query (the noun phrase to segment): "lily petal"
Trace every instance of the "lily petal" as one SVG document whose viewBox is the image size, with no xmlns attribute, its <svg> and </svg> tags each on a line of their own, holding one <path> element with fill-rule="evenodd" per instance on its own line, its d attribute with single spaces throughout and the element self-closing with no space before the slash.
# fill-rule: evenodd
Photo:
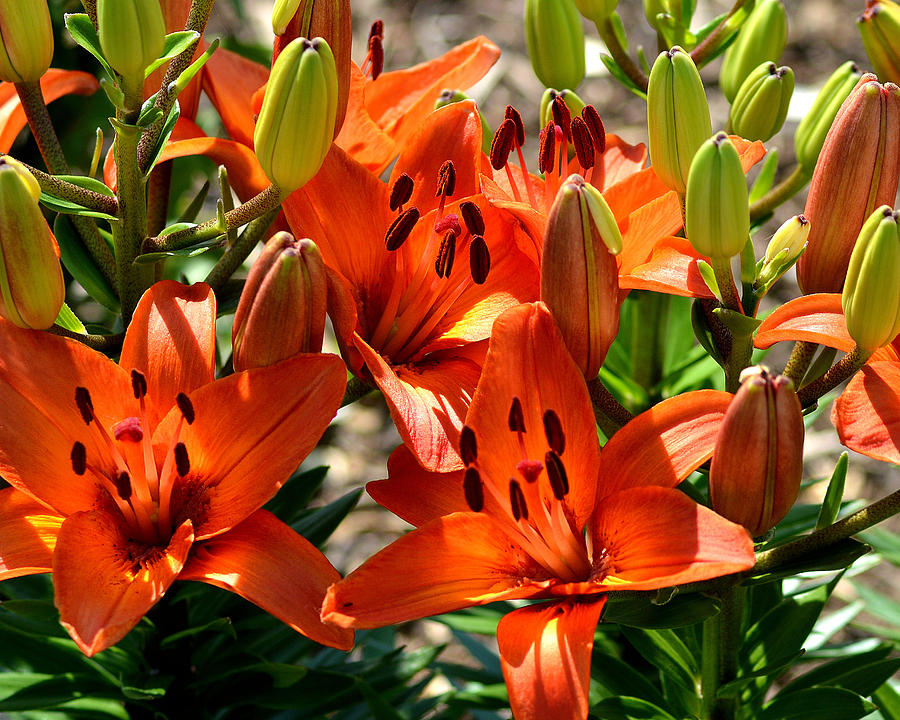
<svg viewBox="0 0 900 720">
<path fill-rule="evenodd" d="M 822 344 L 847 352 L 855 345 L 847 330 L 839 293 L 817 293 L 803 296 L 792 300 L 780 306 L 765 319 L 758 330 L 755 340 L 756 347 L 767 348 L 777 342 L 786 340 L 805 341 Z"/>
<path fill-rule="evenodd" d="M 702 258 L 685 238 L 670 237 L 665 238 L 656 245 L 649 261 L 634 268 L 629 274 L 619 276 L 619 287 L 623 289 L 642 289 L 688 297 L 713 299 L 715 297 L 703 280 L 697 267 L 696 260 Z"/>
<path fill-rule="evenodd" d="M 148 387 L 148 411 L 150 426 L 154 428 L 174 404 L 178 393 L 187 393 L 214 381 L 216 300 L 211 288 L 203 282 L 188 286 L 169 280 L 164 280 L 153 285 L 140 299 L 125 337 L 119 365 L 128 372 L 134 368 L 144 374 Z"/>
<path fill-rule="evenodd" d="M 340 580 L 340 575 L 317 548 L 269 512 L 259 510 L 224 534 L 195 545 L 179 579 L 201 581 L 236 593 L 283 621 L 293 629 L 319 643 L 348 651 L 353 646 L 353 632 L 321 622 L 320 613 L 323 598 L 329 586 Z"/>
<path fill-rule="evenodd" d="M 220 47 L 209 59 L 203 70 L 202 88 L 216 108 L 231 139 L 246 146 L 252 150 L 255 125 L 250 103 L 255 92 L 268 81 L 269 73 L 267 67 Z"/>
<path fill-rule="evenodd" d="M 181 571 L 193 541 L 193 531 L 190 521 L 186 521 L 178 528 L 166 547 L 150 547 L 131 540 L 128 531 L 116 516 L 102 509 L 74 514 L 67 518 L 60 529 L 53 560 L 53 574 L 56 605 L 60 612 L 60 621 L 84 654 L 90 657 L 116 643 L 125 636 L 165 593 Z"/>
<path fill-rule="evenodd" d="M 501 618 L 497 631 L 502 667 L 514 717 L 518 720 L 542 720 L 548 718 L 556 720 L 584 720 L 588 713 L 588 695 L 590 680 L 590 665 L 595 629 L 607 597 L 602 595 L 587 600 L 575 599 L 533 605 L 515 610 Z"/>
<path fill-rule="evenodd" d="M 832 411 L 832 421 L 837 429 L 841 443 L 855 451 L 876 459 L 900 465 L 900 365 L 896 362 L 878 361 L 869 363 L 851 379 L 843 393 L 835 401 Z"/>
<path fill-rule="evenodd" d="M 645 203 L 633 211 L 623 220 L 620 215 L 616 215 L 623 240 L 622 250 L 616 257 L 620 275 L 630 274 L 636 266 L 643 264 L 649 259 L 658 242 L 673 235 L 682 227 L 681 210 L 677 195 L 673 192 L 669 192 Z"/>
<path fill-rule="evenodd" d="M 598 159 L 591 177 L 592 184 L 602 191 L 614 185 L 619 183 L 644 169 L 648 155 L 648 150 L 642 142 L 632 146 L 614 133 L 606 134 L 605 150 Z M 598 168 L 602 168 L 602 176 L 598 179 Z"/>
<path fill-rule="evenodd" d="M 665 400 L 637 416 L 629 422 L 610 439 L 601 452 L 597 498 L 598 501 L 620 490 L 645 486 L 674 487 L 711 457 L 721 422 L 732 397 L 730 393 L 712 390 L 698 390 Z"/>
<path fill-rule="evenodd" d="M 546 577 L 546 572 L 516 545 L 512 544 L 489 516 L 472 513 L 457 513 L 438 519 L 400 538 L 368 560 L 359 568 L 328 590 L 322 610 L 322 619 L 348 628 L 372 628 L 452 611 L 465 607 L 506 599 L 531 597 L 541 592 L 544 586 L 528 579 Z"/>
<path fill-rule="evenodd" d="M 351 63 L 350 84 L 347 112 L 339 134 L 334 142 L 367 169 L 376 174 L 380 174 L 398 153 L 397 143 L 373 120 L 365 106 L 365 97 L 368 81 L 355 63 Z"/>
<path fill-rule="evenodd" d="M 64 519 L 33 500 L 28 496 L 14 488 L 0 490 L 0 568 L 0 581 L 26 575 L 50 572 L 52 568 L 52 557 L 59 529 Z"/>
</svg>

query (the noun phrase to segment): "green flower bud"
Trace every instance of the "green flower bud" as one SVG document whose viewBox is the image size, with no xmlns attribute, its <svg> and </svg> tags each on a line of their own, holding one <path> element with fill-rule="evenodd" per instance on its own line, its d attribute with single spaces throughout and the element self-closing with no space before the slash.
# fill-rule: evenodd
<svg viewBox="0 0 900 720">
<path fill-rule="evenodd" d="M 866 53 L 872 64 L 873 68 L 881 81 L 900 84 L 900 5 L 890 0 L 880 0 L 875 2 L 869 1 L 864 12 L 857 20 Z"/>
<path fill-rule="evenodd" d="M 737 94 L 731 109 L 730 121 L 733 132 L 749 140 L 766 141 L 776 134 L 781 128 L 786 118 L 790 101 L 794 88 L 794 75 L 792 70 L 785 66 L 778 68 L 771 61 L 762 64 L 748 75 Z"/>
<path fill-rule="evenodd" d="M 610 16 L 615 11 L 618 4 L 618 0 L 574 0 L 578 10 L 585 18 L 596 23 L 600 23 Z"/>
<path fill-rule="evenodd" d="M 569 110 L 572 117 L 580 115 L 585 105 L 584 101 L 575 93 L 571 90 L 566 90 L 558 91 L 552 88 L 547 88 L 542 95 L 540 103 L 540 121 L 541 127 L 545 127 L 553 119 L 552 110 L 552 104 L 557 96 L 561 96 Z"/>
<path fill-rule="evenodd" d="M 712 133 L 708 105 L 702 82 L 693 60 L 681 47 L 676 47 L 660 54 L 650 72 L 647 104 L 650 158 L 655 172 L 666 185 L 682 195 L 685 191 L 688 174 L 694 154 L 701 145 Z"/>
<path fill-rule="evenodd" d="M 327 286 L 325 266 L 316 245 L 309 239 L 295 240 L 288 232 L 279 232 L 268 240 L 260 256 L 252 266 L 240 298 L 233 325 L 233 366 L 238 371 L 270 365 L 297 354 L 321 352 L 325 325 Z"/>
<path fill-rule="evenodd" d="M 299 38 L 287 45 L 278 57 L 272 71 L 254 134 L 255 151 L 262 167 L 271 182 L 286 192 L 291 192 L 302 186 L 316 174 L 331 146 L 337 106 L 337 79 L 334 58 L 326 41 L 321 38 L 310 40 Z"/>
<path fill-rule="evenodd" d="M 807 172 L 812 172 L 829 130 L 841 106 L 862 76 L 860 69 L 851 61 L 847 61 L 834 72 L 817 95 L 810 109 L 798 126 L 794 136 L 795 154 L 798 162 Z"/>
<path fill-rule="evenodd" d="M 548 87 L 576 88 L 585 76 L 585 50 L 582 20 L 572 0 L 526 0 L 524 20 L 527 46 L 533 69 L 539 80 Z"/>
<path fill-rule="evenodd" d="M 771 239 L 767 246 L 762 266 L 756 279 L 759 286 L 767 287 L 784 274 L 797 260 L 805 249 L 811 225 L 803 214 L 794 216 L 781 225 Z"/>
<path fill-rule="evenodd" d="M 720 88 L 729 102 L 733 102 L 745 78 L 762 63 L 770 61 L 774 62 L 778 60 L 785 46 L 787 38 L 787 19 L 785 9 L 781 0 L 762 0 L 754 8 L 740 29 L 738 36 L 725 53 L 719 76 Z"/>
<path fill-rule="evenodd" d="M 100 43 L 105 57 L 112 68 L 123 77 L 130 78 L 139 77 L 142 82 L 145 68 L 162 54 L 165 41 L 165 23 L 158 0 L 97 0 L 97 11 Z"/>
<path fill-rule="evenodd" d="M 22 164 L 8 156 L 0 156 L 0 315 L 22 328 L 45 329 L 53 325 L 64 300 L 65 286 L 59 259 L 59 249 L 39 208 L 40 189 L 36 180 Z"/>
<path fill-rule="evenodd" d="M 691 165 L 686 192 L 686 231 L 687 237 L 697 252 L 712 259 L 729 258 L 740 253 L 747 242 L 750 226 L 747 183 L 737 151 L 726 134 L 721 132 L 707 140 L 697 152 Z"/>
<path fill-rule="evenodd" d="M 842 296 L 842 305 L 849 334 L 863 350 L 870 352 L 889 343 L 900 331 L 900 229 L 897 212 L 885 205 L 876 209 L 863 225 L 851 256 Z"/>
<path fill-rule="evenodd" d="M 0 0 L 0 80 L 10 82 L 37 82 L 49 67 L 52 59 L 54 46 L 52 25 L 46 0 Z"/>
<path fill-rule="evenodd" d="M 541 268 L 541 298 L 548 306 L 555 319 L 570 353 L 588 379 L 596 376 L 618 331 L 619 312 L 618 299 L 618 271 L 614 255 L 622 249 L 622 240 L 615 218 L 600 192 L 577 175 L 571 175 L 560 188 L 549 214 L 544 241 Z"/>
<path fill-rule="evenodd" d="M 661 0 L 643 0 L 643 5 L 644 13 L 648 23 L 652 28 L 657 29 L 659 15 L 666 14 L 667 11 Z"/>
</svg>

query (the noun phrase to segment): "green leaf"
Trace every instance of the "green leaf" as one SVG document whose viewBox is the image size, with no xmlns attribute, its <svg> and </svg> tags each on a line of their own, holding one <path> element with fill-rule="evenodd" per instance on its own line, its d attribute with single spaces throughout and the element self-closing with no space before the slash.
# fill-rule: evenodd
<svg viewBox="0 0 900 720">
<path fill-rule="evenodd" d="M 869 546 L 852 538 L 848 538 L 807 556 L 783 565 L 773 572 L 758 576 L 746 581 L 746 584 L 766 583 L 795 575 L 799 573 L 832 570 L 839 570 L 847 567 L 856 560 L 872 550 Z"/>
<path fill-rule="evenodd" d="M 58 215 L 54 223 L 54 234 L 60 249 L 61 261 L 68 271 L 92 298 L 113 312 L 118 313 L 120 309 L 119 301 L 113 289 L 82 243 L 69 219 L 63 215 Z"/>
<path fill-rule="evenodd" d="M 167 117 L 160 134 L 151 154 L 151 160 L 148 166 L 148 174 L 158 162 L 180 116 L 180 105 L 176 99 Z M 161 117 L 161 110 L 158 115 Z"/>
<path fill-rule="evenodd" d="M 808 720 L 813 717 L 817 720 L 856 720 L 865 716 L 875 710 L 875 706 L 858 695 L 850 691 L 838 688 L 822 687 L 824 688 L 812 688 L 788 694 L 779 694 L 768 704 L 759 716 L 758 720 Z"/>
<path fill-rule="evenodd" d="M 591 667 L 591 678 L 596 681 L 614 696 L 639 697 L 661 707 L 665 707 L 666 702 L 663 696 L 649 681 L 645 676 L 633 668 L 631 664 L 625 662 L 611 655 L 594 652 Z"/>
<path fill-rule="evenodd" d="M 301 516 L 308 503 L 320 488 L 326 477 L 329 469 L 327 466 L 319 466 L 309 470 L 293 474 L 275 496 L 264 507 L 278 517 L 287 524 L 291 524 Z"/>
<path fill-rule="evenodd" d="M 670 678 L 685 688 L 694 690 L 699 671 L 696 660 L 680 638 L 671 630 L 646 630 L 623 626 L 621 629 L 624 636 L 647 661 L 659 669 L 660 673 Z"/>
<path fill-rule="evenodd" d="M 68 306 L 67 304 L 63 303 L 56 320 L 54 324 L 73 332 L 84 334 L 86 331 L 84 326 L 72 310 Z"/>
<path fill-rule="evenodd" d="M 619 696 L 605 699 L 591 708 L 591 713 L 597 717 L 607 720 L 676 720 L 673 716 L 653 703 L 635 697 Z"/>
<path fill-rule="evenodd" d="M 478 606 L 464 609 L 434 617 L 432 619 L 458 631 L 469 633 L 491 636 L 496 634 L 497 625 L 502 616 L 514 608 L 506 603 L 496 603 L 485 606 Z"/>
<path fill-rule="evenodd" d="M 893 687 L 889 683 L 885 682 L 881 687 L 874 692 L 872 697 L 885 720 L 900 720 L 900 693 Z"/>
<path fill-rule="evenodd" d="M 199 33 L 192 31 L 181 31 L 168 34 L 165 38 L 165 42 L 162 55 L 145 69 L 145 78 L 149 76 L 153 71 L 160 67 L 165 63 L 190 48 L 200 37 Z"/>
<path fill-rule="evenodd" d="M 840 687 L 863 696 L 869 696 L 874 692 L 900 668 L 900 658 L 887 658 L 893 648 L 890 644 L 885 643 L 874 650 L 840 659 L 819 666 L 801 676 L 781 690 L 782 695 L 816 686 Z"/>
<path fill-rule="evenodd" d="M 73 201 L 56 197 L 45 191 L 41 190 L 40 202 L 47 208 L 59 213 L 79 215 L 112 221 L 116 220 L 115 216 L 103 212 L 88 208 Z M 114 193 L 103 183 L 93 178 L 82 176 L 63 175 L 55 177 L 79 187 L 114 198 Z"/>
<path fill-rule="evenodd" d="M 835 465 L 818 518 L 816 525 L 817 531 L 834 523 L 839 512 L 843 494 L 849 459 L 848 452 L 843 452 Z"/>
<path fill-rule="evenodd" d="M 222 617 L 211 621 L 198 626 L 188 628 L 188 629 L 174 633 L 165 637 L 160 643 L 160 648 L 165 648 L 176 644 L 182 640 L 209 631 L 214 631 L 220 634 L 229 636 L 234 640 L 237 636 L 230 618 Z"/>
<path fill-rule="evenodd" d="M 97 32 L 88 15 L 84 13 L 65 13 L 64 19 L 67 30 L 75 42 L 86 50 L 98 60 L 112 81 L 116 76 L 113 70 L 104 57 Z"/>
<path fill-rule="evenodd" d="M 749 203 L 754 203 L 769 191 L 773 185 L 778 163 L 778 152 L 776 148 L 767 153 L 759 174 L 750 191 L 749 198 Z"/>
<path fill-rule="evenodd" d="M 677 594 L 669 601 L 664 604 L 655 604 L 652 596 L 648 594 L 639 598 L 630 597 L 618 600 L 615 593 L 610 593 L 608 602 L 604 610 L 604 621 L 617 623 L 630 627 L 650 629 L 665 629 L 682 627 L 695 624 L 715 614 L 718 610 L 718 606 L 712 598 L 697 593 L 685 594 Z"/>
<path fill-rule="evenodd" d="M 900 535 L 890 531 L 882 526 L 876 526 L 865 531 L 859 535 L 866 543 L 870 545 L 882 556 L 895 565 L 900 566 Z"/>
<path fill-rule="evenodd" d="M 854 587 L 859 594 L 861 598 L 865 603 L 867 612 L 884 621 L 896 627 L 900 627 L 900 603 L 887 596 L 880 593 L 872 589 L 866 585 L 855 581 L 851 581 Z"/>
<path fill-rule="evenodd" d="M 702 304 L 701 300 L 696 300 L 692 303 L 691 312 L 692 329 L 697 340 L 704 349 L 715 361 L 721 365 L 724 361 L 716 346 L 713 333 L 711 329 Z"/>
<path fill-rule="evenodd" d="M 51 708 L 60 704 L 89 695 L 95 697 L 115 697 L 119 695 L 118 689 L 97 680 L 94 675 L 70 673 L 50 674 L 34 673 L 0 673 L 0 711 L 19 711 Z"/>
<path fill-rule="evenodd" d="M 343 520 L 357 504 L 363 491 L 362 487 L 348 493 L 329 504 L 321 508 L 307 512 L 292 524 L 293 528 L 310 542 L 318 546 L 325 542 Z"/>
<path fill-rule="evenodd" d="M 182 92 L 196 75 L 203 67 L 219 46 L 220 41 L 217 37 L 209 44 L 204 52 L 187 68 L 182 73 L 174 82 L 174 89 L 170 84 L 170 92 L 173 92 L 176 98 Z"/>
<path fill-rule="evenodd" d="M 600 58 L 604 65 L 613 77 L 621 84 L 634 94 L 645 101 L 647 97 L 646 93 L 631 80 L 612 57 L 604 53 L 600 53 Z"/>
<path fill-rule="evenodd" d="M 158 251 L 147 253 L 138 256 L 134 259 L 135 264 L 153 264 L 170 257 L 183 257 L 190 258 L 207 252 L 212 248 L 220 245 L 224 235 L 219 235 L 210 239 L 204 240 L 188 247 L 175 250 Z"/>
</svg>

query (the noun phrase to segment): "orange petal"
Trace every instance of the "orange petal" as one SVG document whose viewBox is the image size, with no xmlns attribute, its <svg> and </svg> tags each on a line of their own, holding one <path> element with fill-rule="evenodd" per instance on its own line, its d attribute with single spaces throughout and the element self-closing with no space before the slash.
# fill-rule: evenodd
<svg viewBox="0 0 900 720">
<path fill-rule="evenodd" d="M 665 400 L 637 416 L 616 433 L 604 447 L 600 455 L 598 501 L 620 490 L 645 486 L 674 487 L 711 457 L 722 419 L 732 397 L 730 393 L 712 390 L 698 390 Z"/>
<path fill-rule="evenodd" d="M 520 226 L 522 230 L 522 235 L 527 236 L 531 242 L 519 247 L 525 254 L 536 262 L 540 261 L 543 239 L 547 221 L 546 209 L 533 208 L 525 202 L 515 202 L 502 186 L 486 175 L 481 175 L 481 191 L 488 204 L 507 219 L 507 222 L 514 223 Z M 503 180 L 506 175 L 498 175 L 498 179 Z M 542 192 L 537 198 L 540 202 L 543 197 Z"/>
<path fill-rule="evenodd" d="M 851 379 L 843 393 L 835 401 L 832 411 L 832 421 L 837 428 L 841 443 L 855 451 L 882 461 L 900 464 L 900 366 L 897 362 L 877 361 L 867 365 Z"/>
<path fill-rule="evenodd" d="M 94 76 L 86 72 L 55 69 L 50 69 L 41 77 L 40 84 L 45 103 L 49 103 L 67 94 L 92 95 L 99 87 L 99 83 Z M 2 82 L 0 86 L 0 154 L 7 153 L 21 130 L 26 126 L 27 120 L 13 83 Z"/>
<path fill-rule="evenodd" d="M 89 464 L 103 469 L 112 466 L 108 450 L 94 427 L 85 425 L 75 401 L 75 389 L 80 386 L 89 389 L 96 417 L 107 428 L 126 417 L 138 415 L 138 405 L 134 399 L 128 374 L 106 357 L 75 341 L 37 331 L 22 330 L 0 319 L 0 407 L 5 418 L 15 418 L 15 422 L 0 422 L 0 473 L 9 483 L 51 507 L 62 515 L 92 508 L 102 492 L 90 473 L 78 477 L 73 471 L 70 454 L 76 440 L 85 444 Z"/>
<path fill-rule="evenodd" d="M 165 548 L 148 546 L 132 541 L 120 518 L 102 510 L 72 514 L 62 525 L 53 558 L 53 574 L 56 605 L 60 612 L 60 621 L 83 652 L 89 657 L 113 645 L 123 638 L 165 593 L 181 571 L 193 541 L 193 532 L 190 521 L 183 522 Z"/>
<path fill-rule="evenodd" d="M 59 530 L 64 518 L 55 514 L 23 493 L 13 488 L 0 489 L 0 535 L 3 539 L 0 545 L 0 581 L 30 574 L 51 572 L 52 568 L 52 557 Z"/>
<path fill-rule="evenodd" d="M 226 533 L 195 545 L 179 579 L 200 581 L 237 593 L 287 624 L 293 629 L 319 643 L 348 651 L 353 646 L 353 632 L 323 623 L 320 618 L 322 601 L 329 586 L 340 580 L 340 575 L 317 548 L 269 512 L 260 509 Z"/>
<path fill-rule="evenodd" d="M 518 434 L 509 430 L 508 420 L 513 399 L 517 397 L 521 403 L 526 431 L 522 437 L 526 458 L 543 463 L 549 448 L 544 429 L 544 411 L 553 410 L 559 418 L 565 438 L 565 449 L 561 456 L 570 482 L 570 491 L 564 500 L 578 528 L 582 528 L 594 506 L 599 449 L 593 412 L 584 378 L 566 349 L 552 316 L 542 302 L 518 306 L 496 319 L 483 374 L 465 422 L 475 431 L 478 448 L 477 466 L 483 481 L 494 483 L 501 497 L 508 496 L 510 477 L 518 477 L 517 465 L 524 459 Z M 552 499 L 552 492 L 544 472 L 538 481 L 542 497 Z"/>
<path fill-rule="evenodd" d="M 614 134 L 607 134 L 605 150 L 601 157 L 602 169 L 602 175 L 597 171 L 596 166 L 591 176 L 592 184 L 602 191 L 628 178 L 644 169 L 648 155 L 647 147 L 642 143 L 631 145 Z M 667 192 L 667 188 L 661 192 Z"/>
<path fill-rule="evenodd" d="M 268 81 L 269 72 L 266 67 L 220 47 L 209 59 L 203 70 L 202 81 L 203 89 L 218 112 L 231 139 L 252 149 L 255 125 L 253 113 L 251 109 L 251 100 L 255 91 Z"/>
<path fill-rule="evenodd" d="M 197 419 L 191 424 L 182 426 L 180 438 L 187 450 L 191 470 L 175 487 L 173 494 L 173 516 L 179 520 L 179 511 L 193 520 L 197 539 L 202 540 L 227 530 L 248 517 L 270 499 L 316 444 L 335 414 L 344 393 L 346 374 L 343 362 L 334 355 L 297 355 L 274 365 L 235 374 L 199 388 L 189 395 Z M 154 433 L 154 447 L 167 449 L 181 414 L 177 407 L 172 409 Z"/>
<path fill-rule="evenodd" d="M 729 138 L 735 148 L 738 152 L 742 168 L 745 174 L 757 163 L 764 157 L 767 151 L 761 141 L 748 141 L 736 135 L 729 135 Z"/>
<path fill-rule="evenodd" d="M 136 308 L 124 342 L 119 365 L 129 372 L 135 368 L 146 376 L 148 388 L 148 411 L 150 426 L 154 428 L 174 404 L 178 393 L 187 393 L 214 381 L 216 300 L 212 289 L 204 283 L 186 286 L 171 280 L 165 280 L 157 283 L 144 293 Z"/>
<path fill-rule="evenodd" d="M 591 525 L 595 558 L 600 547 L 608 554 L 609 574 L 598 582 L 610 589 L 647 590 L 704 580 L 749 569 L 756 563 L 752 540 L 744 528 L 721 517 L 709 509 L 698 504 L 677 490 L 659 487 L 640 487 L 605 496 L 598 506 Z"/>
<path fill-rule="evenodd" d="M 714 298 L 713 294 L 703 280 L 695 261 L 703 257 L 694 251 L 689 241 L 678 237 L 670 237 L 664 239 L 655 246 L 650 261 L 633 269 L 630 274 L 619 276 L 619 287 L 623 289 L 642 289 L 675 295 L 699 298 Z"/>
<path fill-rule="evenodd" d="M 805 341 L 822 344 L 847 352 L 853 348 L 855 343 L 848 333 L 841 305 L 841 295 L 837 293 L 820 293 L 803 296 L 790 301 L 779 307 L 764 320 L 757 333 L 755 340 L 756 347 L 767 348 L 777 342 L 786 340 Z"/>
<path fill-rule="evenodd" d="M 347 112 L 339 134 L 335 141 L 344 151 L 367 169 L 376 174 L 380 174 L 396 156 L 399 150 L 397 145 L 370 116 L 365 104 L 365 92 L 368 82 L 355 63 L 351 63 L 350 84 Z"/>
<path fill-rule="evenodd" d="M 436 520 L 400 538 L 368 560 L 359 568 L 327 591 L 322 611 L 323 620 L 348 628 L 373 628 L 505 599 L 532 597 L 544 587 L 536 581 L 547 573 L 516 545 L 512 544 L 489 516 L 472 513 L 457 513 Z"/>
<path fill-rule="evenodd" d="M 663 184 L 652 168 L 645 168 L 637 172 L 629 175 L 614 183 L 607 181 L 603 193 L 605 199 L 616 217 L 621 220 L 642 206 L 673 191 Z"/>
<path fill-rule="evenodd" d="M 574 598 L 556 602 L 537 604 L 515 610 L 502 618 L 496 631 L 503 671 L 513 714 L 517 720 L 584 720 L 588 715 L 591 656 L 595 629 L 607 597 L 602 595 L 586 600 Z"/>
<path fill-rule="evenodd" d="M 630 274 L 635 267 L 646 262 L 659 241 L 675 234 L 682 226 L 680 205 L 677 195 L 673 192 L 668 192 L 663 195 L 650 201 L 630 213 L 624 221 L 616 215 L 623 238 L 623 250 L 616 256 L 620 274 Z"/>
</svg>

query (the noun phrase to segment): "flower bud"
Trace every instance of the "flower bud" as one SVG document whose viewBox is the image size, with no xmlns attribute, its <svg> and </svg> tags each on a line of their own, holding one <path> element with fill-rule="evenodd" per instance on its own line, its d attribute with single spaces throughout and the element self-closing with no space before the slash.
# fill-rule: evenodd
<svg viewBox="0 0 900 720">
<path fill-rule="evenodd" d="M 747 242 L 750 225 L 747 184 L 738 153 L 726 134 L 721 132 L 705 142 L 697 152 L 691 165 L 686 192 L 686 236 L 699 254 L 712 258 L 729 258 L 740 253 Z"/>
<path fill-rule="evenodd" d="M 291 192 L 302 186 L 317 173 L 332 143 L 337 104 L 337 81 L 334 57 L 326 41 L 321 38 L 310 40 L 298 38 L 286 46 L 274 64 L 254 134 L 255 151 L 262 167 L 271 182 L 286 192 Z"/>
<path fill-rule="evenodd" d="M 139 77 L 142 83 L 145 68 L 162 54 L 165 41 L 165 23 L 158 0 L 97 0 L 97 10 L 99 37 L 104 56 L 112 68 L 121 75 L 128 78 Z"/>
<path fill-rule="evenodd" d="M 890 0 L 868 1 L 866 9 L 857 21 L 865 50 L 875 72 L 882 81 L 900 84 L 900 5 Z"/>
<path fill-rule="evenodd" d="M 648 23 L 652 28 L 657 29 L 658 21 L 658 16 L 665 14 L 667 12 L 662 0 L 643 0 L 643 7 L 645 16 Z"/>
<path fill-rule="evenodd" d="M 702 82 L 696 67 L 689 54 L 678 46 L 660 54 L 652 67 L 649 79 L 647 107 L 651 164 L 662 182 L 680 194 L 685 192 L 688 174 L 694 154 L 712 133 L 708 106 Z"/>
<path fill-rule="evenodd" d="M 45 329 L 54 324 L 64 300 L 65 288 L 58 247 L 39 207 L 40 189 L 36 180 L 22 164 L 8 156 L 0 156 L 0 315 L 21 328 Z"/>
<path fill-rule="evenodd" d="M 549 214 L 544 240 L 541 270 L 541 298 L 551 310 L 569 351 L 587 379 L 595 378 L 618 331 L 619 310 L 618 301 L 618 271 L 614 255 L 621 250 L 622 240 L 615 218 L 600 192 L 577 175 L 571 175 L 560 188 Z"/>
<path fill-rule="evenodd" d="M 760 0 L 741 27 L 738 36 L 725 53 L 719 76 L 720 88 L 729 102 L 733 102 L 743 82 L 754 69 L 764 62 L 777 61 L 785 47 L 787 36 L 787 19 L 785 9 L 781 0 Z"/>
<path fill-rule="evenodd" d="M 273 364 L 297 354 L 321 352 L 325 323 L 327 287 L 325 267 L 316 245 L 309 239 L 296 240 L 288 232 L 279 232 L 268 240 L 261 254 L 252 267 L 241 295 L 233 325 L 233 363 L 235 370 L 240 371 Z"/>
<path fill-rule="evenodd" d="M 799 492 L 803 466 L 802 457 L 804 430 L 801 407 L 791 380 L 783 376 L 771 376 L 764 367 L 749 368 L 742 373 L 742 383 L 726 411 L 713 454 L 709 476 L 710 495 L 713 509 L 725 518 L 742 525 L 755 537 L 761 536 L 783 519 L 794 503 Z"/>
<path fill-rule="evenodd" d="M 748 75 L 737 94 L 731 109 L 730 123 L 734 133 L 748 140 L 767 141 L 779 131 L 784 123 L 794 88 L 794 72 L 786 66 L 776 68 L 775 63 L 765 62 Z"/>
<path fill-rule="evenodd" d="M 54 45 L 51 20 L 46 0 L 0 0 L 0 80 L 10 82 L 37 82 L 48 69 L 52 60 Z"/>
<path fill-rule="evenodd" d="M 812 173 L 828 132 L 841 106 L 863 74 L 853 61 L 847 61 L 834 72 L 817 95 L 811 107 L 798 126 L 794 138 L 795 154 L 798 162 L 807 172 Z"/>
<path fill-rule="evenodd" d="M 585 50 L 582 20 L 572 0 L 526 0 L 524 20 L 528 53 L 536 76 L 547 87 L 576 88 L 585 76 Z"/>
<path fill-rule="evenodd" d="M 781 225 L 768 243 L 763 261 L 756 278 L 757 286 L 767 289 L 791 267 L 805 250 L 810 228 L 810 224 L 803 214 L 794 216 Z"/>
<path fill-rule="evenodd" d="M 547 88 L 542 95 L 540 103 L 540 123 L 541 127 L 545 127 L 549 122 L 553 120 L 552 105 L 556 97 L 561 97 L 570 111 L 571 118 L 580 115 L 585 105 L 584 101 L 575 93 L 571 90 L 566 90 L 558 91 L 552 88 Z"/>
<path fill-rule="evenodd" d="M 900 331 L 900 228 L 898 224 L 898 213 L 886 205 L 876 209 L 863 225 L 851 256 L 842 296 L 842 305 L 849 334 L 864 351 L 870 352 L 891 342 Z"/>
<path fill-rule="evenodd" d="M 852 250 L 863 223 L 879 205 L 893 205 L 900 178 L 900 89 L 892 83 L 880 85 L 872 74 L 865 74 L 841 107 L 827 136 L 812 177 L 804 214 L 812 224 L 807 250 L 797 264 L 798 281 L 804 293 L 841 292 Z"/>
<path fill-rule="evenodd" d="M 574 0 L 578 10 L 584 17 L 596 23 L 600 23 L 610 16 L 615 11 L 618 4 L 618 0 Z"/>
</svg>

